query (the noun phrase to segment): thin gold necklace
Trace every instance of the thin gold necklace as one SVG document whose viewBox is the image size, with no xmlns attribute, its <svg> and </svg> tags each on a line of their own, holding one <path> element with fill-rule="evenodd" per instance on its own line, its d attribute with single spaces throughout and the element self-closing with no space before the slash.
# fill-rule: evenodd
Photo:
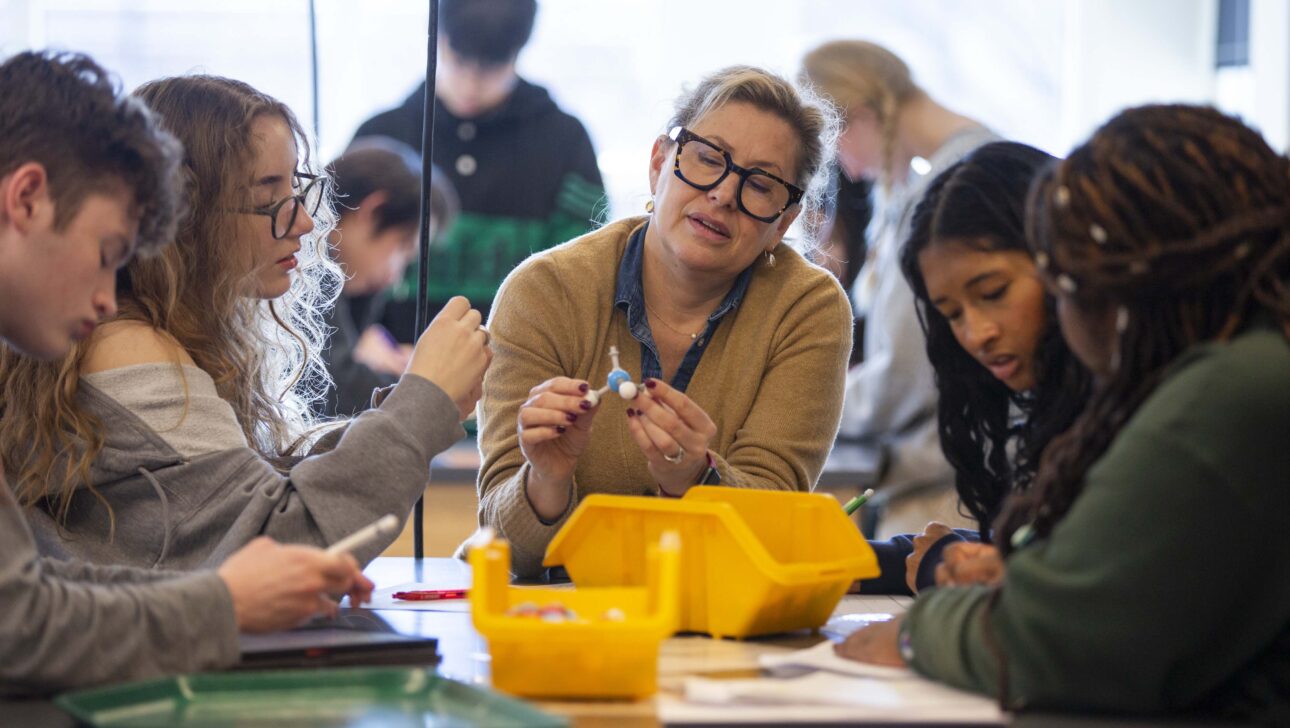
<svg viewBox="0 0 1290 728">
<path fill-rule="evenodd" d="M 696 340 L 703 330 L 693 333 L 689 333 L 679 330 L 667 323 L 659 313 L 650 305 L 646 299 L 642 296 L 648 311 L 666 328 L 680 335 L 687 336 L 692 340 Z"/>
</svg>

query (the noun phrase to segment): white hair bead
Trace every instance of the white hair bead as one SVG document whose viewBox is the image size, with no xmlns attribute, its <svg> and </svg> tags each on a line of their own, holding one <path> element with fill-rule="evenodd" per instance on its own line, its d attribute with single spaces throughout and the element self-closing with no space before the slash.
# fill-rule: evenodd
<svg viewBox="0 0 1290 728">
<path fill-rule="evenodd" d="M 1069 205 L 1071 196 L 1069 188 L 1064 185 L 1059 185 L 1054 192 L 1054 200 L 1058 208 L 1065 208 Z"/>
</svg>

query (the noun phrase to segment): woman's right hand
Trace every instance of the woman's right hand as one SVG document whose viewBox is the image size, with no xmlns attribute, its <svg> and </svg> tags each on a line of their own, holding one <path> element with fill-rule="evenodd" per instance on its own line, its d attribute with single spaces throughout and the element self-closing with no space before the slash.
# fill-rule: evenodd
<svg viewBox="0 0 1290 728">
<path fill-rule="evenodd" d="M 472 308 L 466 298 L 457 295 L 449 301 L 419 337 L 406 371 L 420 376 L 435 384 L 452 398 L 463 421 L 473 412 L 481 391 L 483 375 L 492 359 L 492 351 L 488 344 L 488 335 L 481 327 L 482 315 Z"/>
<path fill-rule="evenodd" d="M 517 426 L 521 450 L 530 467 L 527 482 L 528 497 L 538 514 L 545 520 L 554 520 L 568 507 L 569 487 L 577 461 L 589 442 L 592 422 L 597 408 L 592 407 L 586 397 L 590 387 L 586 381 L 557 376 L 531 389 L 528 398 L 519 409 Z"/>
<path fill-rule="evenodd" d="M 327 595 L 348 593 L 355 607 L 369 600 L 374 586 L 361 572 L 355 559 L 347 554 L 330 554 L 318 548 L 296 545 L 283 545 L 263 536 L 255 539 L 229 557 L 217 570 L 231 594 L 238 628 L 241 632 L 258 633 L 290 629 L 318 614 L 335 615 L 339 606 Z"/>
<path fill-rule="evenodd" d="M 948 545 L 943 552 L 942 562 L 936 567 L 935 574 L 937 586 L 964 586 L 974 584 L 994 585 L 1002 581 L 1006 572 L 1006 566 L 997 547 L 988 544 L 967 542 L 961 542 Z"/>
</svg>

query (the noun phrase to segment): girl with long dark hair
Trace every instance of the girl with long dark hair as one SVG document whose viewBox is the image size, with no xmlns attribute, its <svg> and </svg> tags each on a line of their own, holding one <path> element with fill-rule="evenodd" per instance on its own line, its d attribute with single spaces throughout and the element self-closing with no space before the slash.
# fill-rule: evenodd
<svg viewBox="0 0 1290 728">
<path fill-rule="evenodd" d="M 962 540 L 991 542 L 990 528 L 1008 494 L 1029 485 L 1040 453 L 1051 439 L 1069 426 L 1089 393 L 1090 377 L 1063 342 L 1055 319 L 1055 299 L 1045 293 L 1024 239 L 1025 199 L 1032 179 L 1054 159 L 1039 150 L 1018 143 L 1000 142 L 982 146 L 934 180 L 914 213 L 910 236 L 901 252 L 901 267 L 914 293 L 938 392 L 937 427 L 942 450 L 955 471 L 955 484 L 962 508 L 980 525 L 978 532 L 931 523 L 920 536 L 904 535 L 873 544 L 884 574 L 861 585 L 865 593 L 905 593 L 932 585 L 945 546 Z"/>
</svg>

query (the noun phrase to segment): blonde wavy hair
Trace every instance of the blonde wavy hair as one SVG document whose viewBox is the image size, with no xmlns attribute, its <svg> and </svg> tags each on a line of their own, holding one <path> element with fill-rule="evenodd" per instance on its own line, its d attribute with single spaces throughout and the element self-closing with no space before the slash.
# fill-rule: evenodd
<svg viewBox="0 0 1290 728">
<path fill-rule="evenodd" d="M 667 128 L 691 125 L 718 108 L 732 102 L 742 102 L 778 117 L 788 124 L 798 139 L 797 176 L 794 182 L 805 191 L 800 204 L 802 213 L 799 218 L 806 238 L 797 246 L 802 253 L 809 253 L 818 243 L 820 211 L 828 193 L 841 121 L 837 109 L 808 85 L 796 85 L 778 75 L 757 67 L 740 65 L 724 68 L 705 77 L 694 87 L 686 89 L 676 101 Z"/>
<path fill-rule="evenodd" d="M 856 109 L 867 108 L 874 113 L 881 127 L 883 168 L 880 180 L 883 190 L 889 192 L 894 184 L 895 140 L 900 111 L 908 102 L 926 93 L 914 82 L 908 65 L 892 52 L 875 43 L 858 40 L 839 40 L 823 44 L 807 54 L 803 60 L 800 80 L 812 84 L 838 107 L 848 122 Z"/>
<path fill-rule="evenodd" d="M 296 138 L 302 172 L 313 172 L 305 133 L 289 107 L 242 82 L 213 76 L 192 75 L 149 82 L 134 92 L 161 117 L 162 125 L 185 145 L 184 174 L 189 213 L 178 229 L 174 243 L 154 256 L 134 259 L 118 276 L 119 313 L 116 319 L 142 322 L 172 337 L 214 381 L 219 396 L 231 405 L 249 445 L 268 460 L 293 453 L 319 425 L 312 407 L 331 383 L 321 353 L 327 333 L 322 314 L 339 293 L 343 275 L 328 255 L 326 239 L 336 223 L 329 199 L 314 217 L 315 229 L 301 240 L 297 269 L 286 295 L 268 302 L 250 296 L 252 243 L 246 242 L 249 217 L 232 211 L 247 206 L 254 161 L 251 127 L 258 118 L 269 114 L 283 119 Z M 45 501 L 62 521 L 77 487 L 90 488 L 90 465 L 103 446 L 101 425 L 78 404 L 79 371 L 88 347 L 82 343 L 61 361 L 40 364 L 6 349 L 0 356 L 3 391 L 0 451 L 16 494 L 25 506 Z M 269 224 L 257 216 L 252 224 Z"/>
</svg>

